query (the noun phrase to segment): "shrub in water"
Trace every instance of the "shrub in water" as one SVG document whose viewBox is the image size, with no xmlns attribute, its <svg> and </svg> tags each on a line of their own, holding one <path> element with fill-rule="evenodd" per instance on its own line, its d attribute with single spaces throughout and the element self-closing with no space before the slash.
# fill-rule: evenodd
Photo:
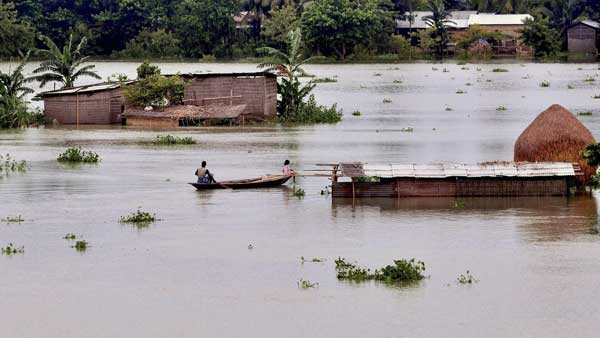
<svg viewBox="0 0 600 338">
<path fill-rule="evenodd" d="M 79 252 L 86 251 L 87 248 L 89 243 L 87 241 L 83 240 L 78 240 L 73 247 L 74 248 Z"/>
<path fill-rule="evenodd" d="M 318 284 L 319 283 L 314 283 L 309 281 L 309 280 L 300 279 L 297 283 L 298 287 L 302 289 L 307 289 L 316 287 Z"/>
<path fill-rule="evenodd" d="M 1 179 L 4 175 L 8 175 L 13 172 L 19 172 L 24 173 L 27 169 L 27 165 L 26 161 L 22 160 L 23 161 L 17 161 L 10 156 L 10 153 L 5 155 L 0 155 L 0 177 Z"/>
<path fill-rule="evenodd" d="M 495 73 L 502 72 L 508 72 L 508 70 L 503 68 L 495 68 L 491 71 L 493 72 L 497 72 Z"/>
<path fill-rule="evenodd" d="M 338 79 L 327 77 L 324 78 L 318 78 L 313 80 L 312 82 L 315 83 L 336 83 Z"/>
<path fill-rule="evenodd" d="M 358 282 L 368 280 L 375 280 L 389 282 L 396 282 L 417 281 L 424 278 L 425 265 L 423 262 L 413 259 L 407 260 L 405 259 L 395 260 L 393 265 L 388 265 L 380 270 L 376 270 L 372 273 L 367 269 L 360 268 L 353 264 L 348 262 L 343 258 L 339 258 L 335 261 L 336 265 L 337 278 L 350 280 Z"/>
<path fill-rule="evenodd" d="M 154 143 L 158 145 L 183 145 L 196 144 L 196 141 L 191 137 L 180 137 L 169 135 L 158 135 Z"/>
<path fill-rule="evenodd" d="M 10 223 L 19 223 L 24 222 L 24 220 L 21 215 L 16 215 L 18 216 L 8 216 L 2 219 L 3 222 Z"/>
<path fill-rule="evenodd" d="M 101 160 L 98 154 L 92 151 L 81 150 L 81 147 L 71 147 L 66 150 L 58 156 L 57 160 L 60 162 L 77 163 L 97 163 Z"/>
<path fill-rule="evenodd" d="M 156 221 L 156 215 L 145 212 L 138 209 L 137 211 L 127 216 L 125 216 L 121 217 L 120 222 L 123 223 L 127 223 L 139 225 L 147 225 Z"/>
<path fill-rule="evenodd" d="M 356 116 L 360 116 L 362 115 L 360 111 L 357 110 L 351 113 L 353 114 L 351 115 Z"/>
<path fill-rule="evenodd" d="M 24 247 L 18 247 L 20 248 L 14 247 L 12 243 L 8 243 L 10 244 L 5 247 L 2 247 L 1 250 L 2 254 L 9 256 L 11 255 L 20 254 L 24 253 Z"/>
<path fill-rule="evenodd" d="M 457 279 L 457 281 L 461 284 L 472 284 L 478 281 L 478 280 L 474 278 L 474 277 L 470 272 L 468 269 L 465 274 L 461 274 Z"/>
</svg>

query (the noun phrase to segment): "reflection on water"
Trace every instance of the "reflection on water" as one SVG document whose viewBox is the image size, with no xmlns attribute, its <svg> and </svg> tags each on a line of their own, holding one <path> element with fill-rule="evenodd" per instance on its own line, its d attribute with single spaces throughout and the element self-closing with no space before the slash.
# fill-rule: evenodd
<svg viewBox="0 0 600 338">
<path fill-rule="evenodd" d="M 221 190 L 199 192 L 187 184 L 203 159 L 219 181 L 279 173 L 283 161 L 289 158 L 296 169 L 312 169 L 316 163 L 347 161 L 385 162 L 478 161 L 511 159 L 515 139 L 537 114 L 555 102 L 576 111 L 591 110 L 595 114 L 579 118 L 598 137 L 600 133 L 599 111 L 592 96 L 600 92 L 600 84 L 584 82 L 584 77 L 598 73 L 594 64 L 506 64 L 509 73 L 492 73 L 493 64 L 470 65 L 468 71 L 455 64 L 441 65 L 449 72 L 433 71 L 430 64 L 374 65 L 309 65 L 306 70 L 320 77 L 338 75 L 338 83 L 320 84 L 315 93 L 322 104 L 338 103 L 347 115 L 338 125 L 280 127 L 276 125 L 187 129 L 167 131 L 194 138 L 199 143 L 186 147 L 162 147 L 150 145 L 159 131 L 111 126 L 66 127 L 0 131 L 0 152 L 29 161 L 29 172 L 0 180 L 0 217 L 21 214 L 26 221 L 20 224 L 0 224 L 0 245 L 11 243 L 25 247 L 25 255 L 0 258 L 0 337 L 399 337 L 596 337 L 599 331 L 600 236 L 588 231 L 597 224 L 597 197 L 543 198 L 469 198 L 457 203 L 452 199 L 423 199 L 335 201 L 319 192 L 331 182 L 326 178 L 299 178 L 296 183 L 307 192 L 303 199 L 293 196 L 290 185 L 274 189 L 241 191 Z M 375 283 L 356 284 L 337 282 L 333 261 L 339 256 L 373 268 L 390 264 L 397 258 L 416 258 L 425 261 L 430 278 L 408 288 Z M 100 164 L 67 167 L 56 162 L 57 155 L 70 145 L 80 145 L 101 154 Z M 164 73 L 198 71 L 251 71 L 254 65 L 164 63 Z M 144 230 L 119 223 L 119 218 L 141 208 L 162 219 Z M 103 78 L 116 72 L 134 75 L 137 63 L 97 63 Z M 91 244 L 85 254 L 79 254 L 62 237 L 73 232 Z M 480 282 L 467 288 L 456 284 L 456 278 L 469 269 Z M 317 289 L 301 290 L 296 286 L 300 278 L 320 283 Z M 300 256 L 327 258 L 325 263 L 300 264 Z M 552 82 L 551 88 L 538 87 L 543 79 Z M 349 115 L 354 109 L 363 112 L 359 118 Z M 404 127 L 414 127 L 413 133 L 401 132 Z M 456 95 L 456 89 L 466 89 L 468 94 Z M 509 110 L 496 111 L 501 104 Z M 382 104 L 384 97 L 394 103 Z"/>
</svg>

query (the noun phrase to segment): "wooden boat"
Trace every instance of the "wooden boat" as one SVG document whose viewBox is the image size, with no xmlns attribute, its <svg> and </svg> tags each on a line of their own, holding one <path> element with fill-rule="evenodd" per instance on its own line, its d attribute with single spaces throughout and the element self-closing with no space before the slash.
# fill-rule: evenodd
<svg viewBox="0 0 600 338">
<path fill-rule="evenodd" d="M 282 185 L 286 183 L 292 176 L 276 175 L 274 176 L 267 176 L 258 178 L 239 180 L 226 181 L 222 181 L 217 183 L 203 184 L 195 183 L 188 183 L 193 186 L 198 190 L 232 189 L 236 190 L 241 189 L 253 189 L 274 187 Z"/>
</svg>

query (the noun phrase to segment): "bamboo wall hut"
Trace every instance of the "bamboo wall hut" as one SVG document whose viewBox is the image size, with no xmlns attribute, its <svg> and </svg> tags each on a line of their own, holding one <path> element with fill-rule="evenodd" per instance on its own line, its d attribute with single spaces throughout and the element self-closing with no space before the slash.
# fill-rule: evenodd
<svg viewBox="0 0 600 338">
<path fill-rule="evenodd" d="M 526 161 L 531 162 L 563 162 L 578 163 L 584 175 L 578 177 L 581 183 L 588 182 L 593 174 L 595 174 L 597 168 L 588 166 L 586 160 L 582 157 L 581 152 L 588 144 L 596 142 L 594 137 L 588 129 L 570 112 L 562 106 L 555 104 L 550 107 L 539 115 L 525 130 L 520 136 L 516 142 L 514 150 L 514 160 L 518 162 Z"/>
</svg>

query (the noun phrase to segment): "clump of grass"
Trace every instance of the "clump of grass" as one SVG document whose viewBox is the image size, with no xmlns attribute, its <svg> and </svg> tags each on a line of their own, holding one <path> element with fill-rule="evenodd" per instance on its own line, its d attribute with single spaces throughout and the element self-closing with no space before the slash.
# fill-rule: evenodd
<svg viewBox="0 0 600 338">
<path fill-rule="evenodd" d="M 384 98 L 383 101 L 384 104 L 387 104 L 392 103 L 392 100 L 387 98 Z"/>
<path fill-rule="evenodd" d="M 456 91 L 456 94 L 466 94 L 466 91 L 464 91 L 461 89 L 460 89 Z"/>
<path fill-rule="evenodd" d="M 400 84 L 404 82 L 401 80 L 393 80 L 394 85 L 395 84 Z"/>
<path fill-rule="evenodd" d="M 298 288 L 302 289 L 306 289 L 313 288 L 319 285 L 315 281 L 314 283 L 308 280 L 301 279 L 297 281 Z"/>
<path fill-rule="evenodd" d="M 349 280 L 357 282 L 372 280 L 391 282 L 402 282 L 417 281 L 426 277 L 423 274 L 426 269 L 425 264 L 421 261 L 417 261 L 414 259 L 407 260 L 405 259 L 395 260 L 393 265 L 389 265 L 379 270 L 375 270 L 372 274 L 370 269 L 359 268 L 355 264 L 347 262 L 345 259 L 340 257 L 335 262 L 336 266 L 337 278 L 341 280 Z"/>
<path fill-rule="evenodd" d="M 470 68 L 468 67 L 461 67 L 461 70 L 470 70 Z"/>
<path fill-rule="evenodd" d="M 24 173 L 27 169 L 27 162 L 23 160 L 22 161 L 18 161 L 12 158 L 10 154 L 2 155 L 0 153 L 0 179 L 5 175 L 9 175 L 10 173 L 17 172 Z"/>
<path fill-rule="evenodd" d="M 87 241 L 83 240 L 77 240 L 74 246 L 71 246 L 76 249 L 78 252 L 82 252 L 86 251 L 89 244 Z"/>
<path fill-rule="evenodd" d="M 589 230 L 589 234 L 596 235 L 600 234 L 600 230 L 598 228 L 594 227 Z"/>
<path fill-rule="evenodd" d="M 354 110 L 356 111 L 352 112 L 352 115 L 355 116 L 360 116 L 363 114 L 358 110 Z"/>
<path fill-rule="evenodd" d="M 63 237 L 63 239 L 68 240 L 74 240 L 78 237 L 76 235 L 72 233 L 69 233 Z"/>
<path fill-rule="evenodd" d="M 324 78 L 318 78 L 313 80 L 312 82 L 315 83 L 334 83 L 338 82 L 338 80 L 334 78 L 326 77 Z"/>
<path fill-rule="evenodd" d="M 495 109 L 498 111 L 505 111 L 508 109 L 504 106 L 502 105 L 498 107 Z"/>
<path fill-rule="evenodd" d="M 508 69 L 500 68 L 494 68 L 492 71 L 492 72 L 497 73 L 509 72 L 509 70 Z"/>
<path fill-rule="evenodd" d="M 465 208 L 465 204 L 464 200 L 455 200 L 454 203 L 454 208 Z"/>
<path fill-rule="evenodd" d="M 19 247 L 14 247 L 12 243 L 10 243 L 5 247 L 0 248 L 3 255 L 7 255 L 7 256 L 24 253 L 24 248 L 23 246 Z"/>
<path fill-rule="evenodd" d="M 305 191 L 301 188 L 298 187 L 294 185 L 292 191 L 293 195 L 301 199 L 302 198 L 305 196 Z"/>
<path fill-rule="evenodd" d="M 414 128 L 412 127 L 405 127 L 407 128 L 403 128 L 402 127 L 401 132 L 414 132 Z"/>
<path fill-rule="evenodd" d="M 467 270 L 465 274 L 461 274 L 457 279 L 457 281 L 461 284 L 472 284 L 478 282 L 478 280 L 471 274 L 469 270 Z"/>
<path fill-rule="evenodd" d="M 591 111 L 581 111 L 583 112 L 578 112 L 577 115 L 580 116 L 592 116 L 593 114 L 593 112 Z"/>
<path fill-rule="evenodd" d="M 305 259 L 304 255 L 303 257 L 302 255 L 300 259 L 302 264 L 306 263 L 307 262 L 317 263 L 321 263 L 326 261 L 326 259 L 322 258 L 313 258 L 309 260 Z"/>
<path fill-rule="evenodd" d="M 381 76 L 382 76 L 382 74 L 377 72 L 372 75 L 378 77 Z"/>
<path fill-rule="evenodd" d="M 151 223 L 156 222 L 157 219 L 155 214 L 150 214 L 149 212 L 145 212 L 138 209 L 137 211 L 129 215 L 121 217 L 120 222 L 123 223 L 134 224 L 138 226 L 145 226 Z"/>
<path fill-rule="evenodd" d="M 595 82 L 596 80 L 597 79 L 592 76 L 587 76 L 584 80 L 584 82 Z"/>
<path fill-rule="evenodd" d="M 158 145 L 185 145 L 196 144 L 196 141 L 191 137 L 180 137 L 169 135 L 158 135 L 155 140 L 154 143 Z"/>
<path fill-rule="evenodd" d="M 600 99 L 600 94 L 595 94 L 597 95 L 592 96 L 593 99 Z"/>
<path fill-rule="evenodd" d="M 57 159 L 59 162 L 76 163 L 97 163 L 101 160 L 98 154 L 92 151 L 81 150 L 81 147 L 73 147 L 66 149 L 63 153 L 59 155 Z"/>
<path fill-rule="evenodd" d="M 551 85 L 549 81 L 544 80 L 544 82 L 543 80 L 540 84 L 540 87 L 545 88 L 550 87 Z"/>
<path fill-rule="evenodd" d="M 574 89 L 576 88 L 572 85 L 567 85 L 567 89 Z"/>
<path fill-rule="evenodd" d="M 8 216 L 2 219 L 1 221 L 8 223 L 21 223 L 25 221 L 20 214 L 15 216 Z"/>
</svg>

